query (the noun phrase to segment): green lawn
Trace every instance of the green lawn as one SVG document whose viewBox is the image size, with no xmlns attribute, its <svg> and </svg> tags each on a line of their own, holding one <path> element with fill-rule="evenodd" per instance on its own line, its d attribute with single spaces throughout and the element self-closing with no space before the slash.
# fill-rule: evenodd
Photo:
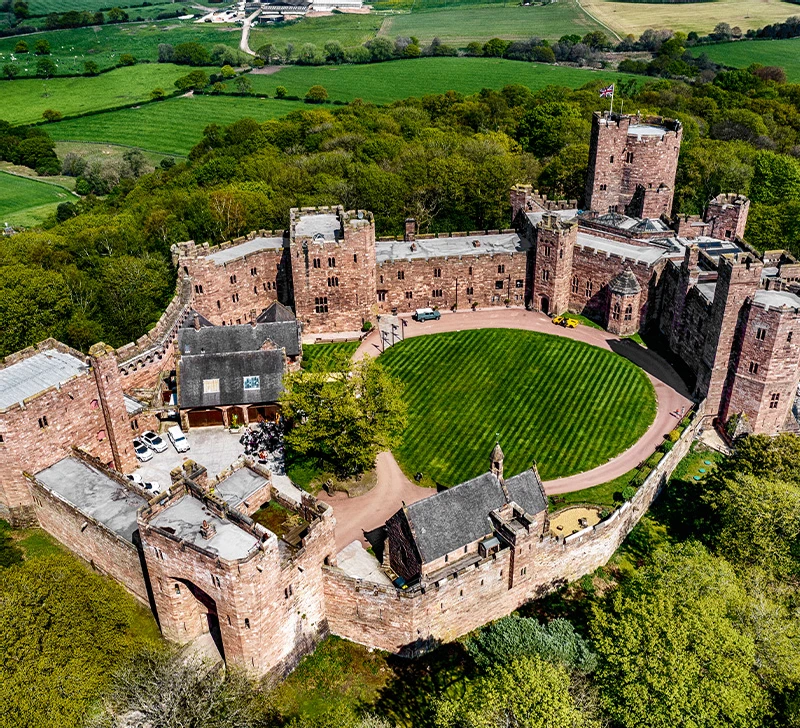
<svg viewBox="0 0 800 728">
<path fill-rule="evenodd" d="M 54 185 L 16 176 L 0 171 L 0 223 L 8 222 L 13 225 L 32 226 L 42 221 L 48 214 L 52 213 L 60 202 L 78 200 L 65 189 Z"/>
<path fill-rule="evenodd" d="M 487 329 L 412 338 L 391 348 L 380 358 L 389 371 L 405 382 L 410 419 L 402 444 L 395 453 L 406 474 L 424 473 L 426 481 L 451 486 L 487 471 L 490 451 L 497 432 L 506 456 L 506 474 L 520 473 L 536 461 L 543 480 L 585 471 L 602 464 L 635 443 L 655 419 L 655 398 L 651 383 L 641 369 L 614 353 L 562 337 L 508 329 Z"/>
<path fill-rule="evenodd" d="M 0 111 L 0 118 L 15 124 L 41 121 L 43 110 L 54 109 L 66 115 L 99 110 L 148 100 L 153 89 L 159 87 L 172 91 L 174 80 L 190 71 L 191 67 L 168 64 L 147 64 L 118 69 L 96 77 L 57 78 L 46 81 L 38 79 L 23 79 L 11 81 L 0 81 L 0 97 L 3 101 Z"/>
<path fill-rule="evenodd" d="M 210 123 L 226 125 L 245 117 L 251 117 L 261 121 L 282 116 L 299 107 L 307 107 L 304 103 L 250 98 L 200 96 L 191 98 L 176 98 L 153 104 L 64 121 L 49 125 L 45 128 L 55 140 L 70 141 L 91 141 L 132 146 L 167 154 L 186 155 L 202 136 L 203 129 Z"/>
<path fill-rule="evenodd" d="M 252 28 L 249 40 L 250 48 L 255 51 L 266 43 L 272 43 L 283 51 L 288 43 L 294 44 L 296 53 L 304 43 L 316 44 L 321 50 L 326 41 L 337 40 L 345 47 L 361 45 L 375 36 L 379 31 L 384 20 L 383 16 L 355 14 L 340 14 L 329 16 L 306 18 L 293 22 L 279 24 L 275 26 Z"/>
<path fill-rule="evenodd" d="M 319 372 L 337 371 L 336 364 L 341 361 L 351 359 L 361 343 L 357 341 L 352 342 L 346 342 L 323 344 L 303 345 L 303 356 L 302 367 L 308 371 Z"/>
<path fill-rule="evenodd" d="M 579 504 L 586 504 L 613 507 L 621 502 L 621 491 L 630 484 L 638 469 L 633 469 L 615 479 L 599 485 L 573 492 L 551 496 L 551 511 L 559 510 L 568 506 Z"/>
<path fill-rule="evenodd" d="M 779 66 L 785 69 L 788 81 L 793 82 L 800 82 L 800 37 L 790 39 L 741 41 L 694 48 L 693 52 L 696 56 L 705 53 L 712 61 L 734 67 L 743 68 L 753 63 L 758 63 L 768 66 Z"/>
<path fill-rule="evenodd" d="M 573 0 L 560 0 L 549 5 L 522 7 L 514 3 L 477 6 L 467 8 L 455 7 L 438 8 L 419 12 L 417 3 L 411 13 L 388 17 L 380 33 L 393 38 L 399 36 L 415 36 L 423 43 L 428 43 L 436 36 L 446 43 L 462 47 L 472 40 L 485 41 L 497 36 L 508 40 L 527 39 L 534 36 L 555 40 L 566 34 L 584 35 L 588 32 L 602 28 L 579 8 Z"/>
<path fill-rule="evenodd" d="M 521 84 L 535 90 L 548 85 L 557 85 L 575 88 L 594 81 L 606 84 L 618 79 L 637 78 L 630 75 L 500 59 L 478 58 L 452 58 L 447 57 L 397 61 L 377 64 L 311 67 L 289 66 L 271 75 L 250 75 L 255 92 L 273 95 L 278 84 L 286 87 L 290 95 L 303 96 L 312 85 L 321 83 L 328 91 L 331 99 L 348 101 L 358 98 L 379 104 L 414 96 L 418 97 L 454 90 L 467 94 L 475 93 L 486 87 L 498 89 L 507 84 Z"/>
<path fill-rule="evenodd" d="M 200 43 L 210 50 L 218 42 L 238 49 L 241 32 L 240 26 L 233 25 L 203 24 L 198 25 L 190 21 L 169 20 L 154 22 L 119 24 L 42 32 L 24 38 L 32 51 L 34 43 L 40 39 L 46 39 L 51 47 L 51 57 L 58 65 L 58 74 L 82 73 L 86 59 L 95 61 L 101 69 L 113 67 L 118 63 L 120 54 L 129 53 L 139 59 L 158 60 L 158 43 L 175 44 L 192 41 Z M 23 75 L 34 74 L 38 57 L 32 54 L 13 54 L 13 49 L 20 38 L 11 37 L 0 39 L 0 66 L 9 63 L 15 64 Z"/>
</svg>

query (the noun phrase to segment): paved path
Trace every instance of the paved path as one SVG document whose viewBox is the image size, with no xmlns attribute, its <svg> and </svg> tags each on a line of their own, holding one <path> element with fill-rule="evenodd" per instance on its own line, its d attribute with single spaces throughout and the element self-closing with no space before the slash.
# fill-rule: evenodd
<svg viewBox="0 0 800 728">
<path fill-rule="evenodd" d="M 250 16 L 245 19 L 243 23 L 241 40 L 240 41 L 240 50 L 249 55 L 253 56 L 256 54 L 249 48 L 249 35 L 252 21 L 260 14 L 261 10 L 259 9 Z"/>
<path fill-rule="evenodd" d="M 654 422 L 645 434 L 632 447 L 606 463 L 586 472 L 544 482 L 547 494 L 572 492 L 610 481 L 635 468 L 652 453 L 679 421 L 671 413 L 681 408 L 688 408 L 692 403 L 683 381 L 662 357 L 630 341 L 621 339 L 607 332 L 582 325 L 575 330 L 554 326 L 549 317 L 519 308 L 492 308 L 471 312 L 443 313 L 441 320 L 418 323 L 406 317 L 405 337 L 482 328 L 514 328 L 563 336 L 614 351 L 641 367 L 649 377 L 655 389 L 657 400 L 657 413 Z M 400 507 L 433 494 L 432 489 L 417 487 L 402 472 L 391 453 L 379 454 L 377 465 L 378 484 L 371 492 L 351 500 L 345 494 L 321 495 L 321 499 L 332 505 L 337 521 L 337 548 L 342 548 L 356 539 L 363 539 L 363 533 L 379 526 Z M 356 359 L 381 354 L 377 330 L 364 340 L 355 355 Z"/>
</svg>

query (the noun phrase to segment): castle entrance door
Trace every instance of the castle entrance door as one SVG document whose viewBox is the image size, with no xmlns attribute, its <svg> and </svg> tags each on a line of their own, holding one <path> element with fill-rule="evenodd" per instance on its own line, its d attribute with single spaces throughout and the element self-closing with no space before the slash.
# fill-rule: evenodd
<svg viewBox="0 0 800 728">
<path fill-rule="evenodd" d="M 199 627 L 202 632 L 209 633 L 221 657 L 224 659 L 225 655 L 219 618 L 215 600 L 207 593 L 192 582 L 185 579 L 175 579 L 186 586 L 196 601 L 196 613 L 201 621 Z"/>
<path fill-rule="evenodd" d="M 540 311 L 546 315 L 549 315 L 550 311 L 549 310 L 549 300 L 547 296 L 541 296 L 540 301 Z"/>
</svg>

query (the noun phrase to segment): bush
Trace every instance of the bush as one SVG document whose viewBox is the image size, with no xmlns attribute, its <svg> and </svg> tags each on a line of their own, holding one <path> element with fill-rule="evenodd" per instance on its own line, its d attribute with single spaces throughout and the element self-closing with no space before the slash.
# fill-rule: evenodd
<svg viewBox="0 0 800 728">
<path fill-rule="evenodd" d="M 99 65 L 95 62 L 91 60 L 84 61 L 84 73 L 89 76 L 95 76 L 99 74 L 100 70 Z"/>
<path fill-rule="evenodd" d="M 674 442 L 667 440 L 661 445 L 661 449 L 664 453 L 668 453 L 672 450 L 674 446 Z"/>
<path fill-rule="evenodd" d="M 63 117 L 62 112 L 52 109 L 46 109 L 42 115 L 46 122 L 55 122 L 60 121 Z"/>
<path fill-rule="evenodd" d="M 156 101 L 163 100 L 166 96 L 166 92 L 162 88 L 158 87 L 152 90 L 150 94 L 150 99 Z"/>
<path fill-rule="evenodd" d="M 328 99 L 328 92 L 322 85 L 313 85 L 308 91 L 305 96 L 305 101 L 311 103 L 322 103 Z"/>
<path fill-rule="evenodd" d="M 678 429 L 673 429 L 668 433 L 667 437 L 668 441 L 673 442 L 671 443 L 677 442 L 680 438 L 681 433 Z"/>
<path fill-rule="evenodd" d="M 182 91 L 197 90 L 204 88 L 209 84 L 209 77 L 204 71 L 196 70 L 189 74 L 176 80 L 175 83 L 176 88 Z"/>
<path fill-rule="evenodd" d="M 12 64 L 5 64 L 2 69 L 3 76 L 7 79 L 10 80 L 17 76 L 19 73 L 19 68 Z"/>
<path fill-rule="evenodd" d="M 367 320 L 365 321 L 364 321 L 361 328 L 362 332 L 368 332 L 372 330 L 373 326 L 372 322 L 368 320 Z"/>
<path fill-rule="evenodd" d="M 369 49 L 363 46 L 356 46 L 356 47 L 345 49 L 345 58 L 346 62 L 354 64 L 361 64 L 368 63 L 372 60 L 372 55 Z"/>
<path fill-rule="evenodd" d="M 211 57 L 208 51 L 201 45 L 195 42 L 186 42 L 174 46 L 174 51 L 173 62 L 177 64 L 182 64 L 198 66 L 199 65 L 209 65 L 211 61 Z"/>
<path fill-rule="evenodd" d="M 287 89 L 283 86 L 276 87 L 275 96 L 276 99 L 285 99 L 288 93 Z"/>
<path fill-rule="evenodd" d="M 635 496 L 636 490 L 635 488 L 629 485 L 624 488 L 621 494 L 624 501 L 629 501 Z"/>
<path fill-rule="evenodd" d="M 15 45 L 14 52 L 18 54 L 24 54 L 29 52 L 29 48 L 27 42 L 23 40 L 19 40 Z"/>
<path fill-rule="evenodd" d="M 119 66 L 133 66 L 136 62 L 136 58 L 132 54 L 126 53 L 122 53 L 119 58 Z"/>
<path fill-rule="evenodd" d="M 44 39 L 39 39 L 41 40 L 37 40 L 34 46 L 34 51 L 36 55 L 50 55 L 50 46 L 48 41 Z"/>
</svg>

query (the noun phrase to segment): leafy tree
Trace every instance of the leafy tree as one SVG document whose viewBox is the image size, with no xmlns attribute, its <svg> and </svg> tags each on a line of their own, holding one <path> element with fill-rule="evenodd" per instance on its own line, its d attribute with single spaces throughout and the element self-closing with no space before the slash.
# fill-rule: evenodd
<svg viewBox="0 0 800 728">
<path fill-rule="evenodd" d="M 737 617 L 748 600 L 744 590 L 731 569 L 724 561 L 711 557 L 699 544 L 685 543 L 656 552 L 652 564 L 642 569 L 616 591 L 605 609 L 596 607 L 591 627 L 593 640 L 600 659 L 597 673 L 603 706 L 612 720 L 622 726 L 686 727 L 701 728 L 723 725 L 748 727 L 759 725 L 766 709 L 766 695 L 755 674 L 756 648 L 753 638 L 744 633 Z"/>
<path fill-rule="evenodd" d="M 54 75 L 57 69 L 55 62 L 51 59 L 47 57 L 42 57 L 37 60 L 36 69 L 36 76 L 44 78 L 48 78 Z"/>
<path fill-rule="evenodd" d="M 306 43 L 301 48 L 296 61 L 300 65 L 321 65 L 324 61 L 323 57 L 315 45 L 310 43 Z"/>
<path fill-rule="evenodd" d="M 46 109 L 42 115 L 45 121 L 50 122 L 56 122 L 61 120 L 62 116 L 61 112 L 53 109 Z"/>
<path fill-rule="evenodd" d="M 170 63 L 174 61 L 174 49 L 173 45 L 166 43 L 159 43 L 158 46 L 158 63 Z"/>
<path fill-rule="evenodd" d="M 100 70 L 99 66 L 96 62 L 91 60 L 84 61 L 84 71 L 85 75 L 91 76 L 95 76 L 99 74 Z"/>
<path fill-rule="evenodd" d="M 234 84 L 238 93 L 243 95 L 253 93 L 253 88 L 250 79 L 245 76 L 239 76 L 235 79 Z"/>
<path fill-rule="evenodd" d="M 68 202 L 62 202 L 57 206 L 56 213 L 56 219 L 58 222 L 62 222 L 78 214 L 78 210 L 75 204 Z"/>
<path fill-rule="evenodd" d="M 19 54 L 25 54 L 29 52 L 29 46 L 25 40 L 19 40 L 15 45 L 14 49 L 14 53 Z"/>
<path fill-rule="evenodd" d="M 344 49 L 339 41 L 333 40 L 325 43 L 324 48 L 326 62 L 337 64 L 343 62 L 345 58 L 345 54 Z"/>
<path fill-rule="evenodd" d="M 150 94 L 150 98 L 155 101 L 159 101 L 163 100 L 166 96 L 166 92 L 163 88 L 157 87 L 152 90 Z"/>
<path fill-rule="evenodd" d="M 147 165 L 147 161 L 140 149 L 128 149 L 123 154 L 123 160 L 130 170 L 130 176 L 137 178 L 146 172 Z"/>
<path fill-rule="evenodd" d="M 328 92 L 322 85 L 313 85 L 307 92 L 305 96 L 305 101 L 312 103 L 321 103 L 328 99 Z"/>
<path fill-rule="evenodd" d="M 531 728 L 592 728 L 601 725 L 577 707 L 570 693 L 570 680 L 565 668 L 550 663 L 537 656 L 513 658 L 509 663 L 495 666 L 469 684 L 463 696 L 447 697 L 438 701 L 434 708 L 434 725 L 438 728 L 496 728 L 500 727 Z"/>
<path fill-rule="evenodd" d="M 509 42 L 499 38 L 493 38 L 483 44 L 482 51 L 482 55 L 489 57 L 503 57 L 507 49 L 512 44 Z"/>
<path fill-rule="evenodd" d="M 211 64 L 211 56 L 205 47 L 195 42 L 186 42 L 175 45 L 173 51 L 173 62 L 177 64 L 184 64 L 196 66 Z"/>
<path fill-rule="evenodd" d="M 126 53 L 122 53 L 119 57 L 119 66 L 133 66 L 136 62 L 136 58 L 132 54 Z"/>
<path fill-rule="evenodd" d="M 590 125 L 577 105 L 563 102 L 547 102 L 534 107 L 521 119 L 517 133 L 520 141 L 526 149 L 541 157 L 548 157 L 557 153 L 570 143 L 588 142 Z"/>
<path fill-rule="evenodd" d="M 753 162 L 753 177 L 750 193 L 752 201 L 768 204 L 775 204 L 783 200 L 800 198 L 800 161 L 771 151 L 762 150 L 756 153 Z"/>
<path fill-rule="evenodd" d="M 288 90 L 283 86 L 277 86 L 275 92 L 275 97 L 278 99 L 285 99 L 288 94 Z"/>
<path fill-rule="evenodd" d="M 19 73 L 19 69 L 16 65 L 12 64 L 3 64 L 2 71 L 3 75 L 6 79 L 11 80 L 16 77 Z"/>
<path fill-rule="evenodd" d="M 420 46 L 416 44 L 411 43 L 403 49 L 403 56 L 406 58 L 416 58 L 420 57 L 422 52 Z"/>
<path fill-rule="evenodd" d="M 221 69 L 221 75 L 226 79 L 230 79 L 236 77 L 236 72 L 232 66 L 228 65 L 224 65 Z"/>
<path fill-rule="evenodd" d="M 108 19 L 110 23 L 115 23 L 126 22 L 129 18 L 128 13 L 118 7 L 113 7 L 108 12 Z"/>
<path fill-rule="evenodd" d="M 547 164 L 543 169 L 539 178 L 540 182 L 554 193 L 555 199 L 581 199 L 584 193 L 588 162 L 588 145 L 580 144 L 572 144 L 559 151 Z"/>
<path fill-rule="evenodd" d="M 175 82 L 175 87 L 182 91 L 197 90 L 202 89 L 209 85 L 209 76 L 203 71 L 198 69 L 185 76 L 178 78 Z"/>
<path fill-rule="evenodd" d="M 364 45 L 369 49 L 372 62 L 381 62 L 390 60 L 394 57 L 395 49 L 394 44 L 389 38 L 382 36 L 377 36 Z"/>
<path fill-rule="evenodd" d="M 13 12 L 16 17 L 21 20 L 30 17 L 30 12 L 28 3 L 23 0 L 16 0 L 13 5 Z"/>
<path fill-rule="evenodd" d="M 51 51 L 49 42 L 45 39 L 40 39 L 36 41 L 34 47 L 34 51 L 36 55 L 49 55 Z"/>
<path fill-rule="evenodd" d="M 366 359 L 354 365 L 342 362 L 340 371 L 334 374 L 301 371 L 287 375 L 285 382 L 285 391 L 281 398 L 283 413 L 288 423 L 285 439 L 288 446 L 296 452 L 316 459 L 339 475 L 350 476 L 371 468 L 378 453 L 397 444 L 407 421 L 406 408 L 400 383 L 386 372 L 376 360 Z"/>
</svg>

